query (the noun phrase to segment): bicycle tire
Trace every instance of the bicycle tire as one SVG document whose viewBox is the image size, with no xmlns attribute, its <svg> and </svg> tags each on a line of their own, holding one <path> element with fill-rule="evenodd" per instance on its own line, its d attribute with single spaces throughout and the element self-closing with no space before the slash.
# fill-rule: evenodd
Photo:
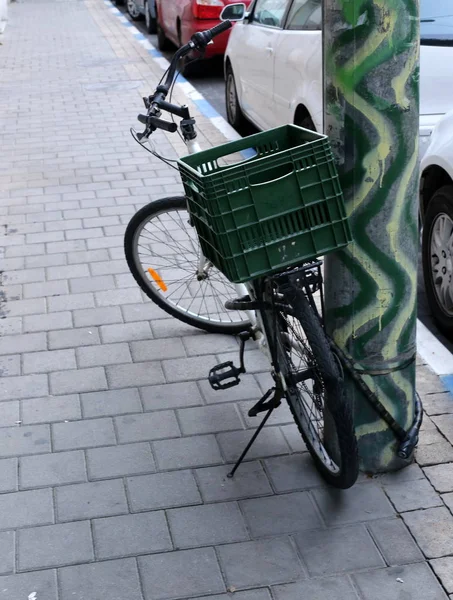
<svg viewBox="0 0 453 600">
<path fill-rule="evenodd" d="M 148 297 L 167 313 L 185 323 L 211 333 L 217 333 L 234 335 L 246 330 L 250 327 L 250 323 L 247 319 L 243 319 L 243 314 L 235 311 L 231 312 L 223 308 L 225 316 L 225 322 L 221 320 L 219 311 L 217 320 L 211 315 L 200 316 L 170 302 L 152 283 L 151 279 L 146 275 L 146 271 L 139 263 L 137 246 L 141 232 L 147 224 L 163 215 L 169 215 L 173 212 L 180 214 L 187 214 L 187 221 L 183 222 L 180 216 L 181 224 L 188 222 L 189 218 L 185 196 L 164 198 L 154 201 L 143 207 L 132 217 L 125 231 L 124 248 L 127 263 L 132 275 L 139 286 Z M 235 288 L 215 267 L 211 266 L 208 276 L 204 281 L 212 280 L 211 287 L 216 292 L 216 285 L 219 290 L 224 288 L 230 290 L 228 296 L 226 292 L 220 299 L 220 290 L 218 299 L 214 293 L 206 298 L 220 307 L 221 301 L 235 296 Z M 181 251 L 185 251 L 183 258 L 184 262 L 188 264 L 192 249 L 175 240 L 176 247 L 181 246 Z M 187 286 L 203 286 L 203 282 L 197 281 L 196 272 L 198 260 L 193 264 L 193 280 L 188 280 Z M 170 241 L 165 238 L 159 242 L 170 246 Z M 193 230 L 193 240 L 198 244 L 195 230 Z M 163 259 L 156 254 L 154 260 Z M 154 269 L 154 264 L 148 265 Z M 208 304 L 205 299 L 206 310 Z"/>
<path fill-rule="evenodd" d="M 291 307 L 291 315 L 285 314 L 282 308 L 278 308 L 275 343 L 271 337 L 270 343 L 274 343 L 278 364 L 287 384 L 286 398 L 295 422 L 320 474 L 332 486 L 343 489 L 351 487 L 357 479 L 359 468 L 358 448 L 353 423 L 352 409 L 346 398 L 343 381 L 340 375 L 337 360 L 333 354 L 318 315 L 314 312 L 302 289 L 293 285 L 282 292 Z M 291 355 L 294 351 L 294 341 L 288 342 L 288 316 L 290 320 L 289 327 L 295 329 L 295 323 L 299 323 L 306 339 L 304 350 L 306 362 L 312 373 L 313 396 L 320 400 L 320 394 L 315 392 L 315 386 L 323 391 L 322 415 L 324 420 L 323 431 L 323 440 L 314 440 L 314 427 L 307 409 L 309 390 L 306 382 L 303 390 L 301 382 L 296 382 Z M 270 316 L 270 311 L 266 311 L 268 324 Z M 302 346 L 299 339 L 297 345 Z M 335 454 L 334 459 L 329 453 Z M 291 350 L 287 349 L 292 343 Z M 326 423 L 328 430 L 326 435 Z M 292 336 L 298 335 L 293 332 Z"/>
</svg>

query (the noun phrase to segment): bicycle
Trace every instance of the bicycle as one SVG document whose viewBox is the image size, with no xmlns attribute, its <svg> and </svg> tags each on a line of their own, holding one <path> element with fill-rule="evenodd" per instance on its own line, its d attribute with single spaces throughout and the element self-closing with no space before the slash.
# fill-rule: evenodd
<svg viewBox="0 0 453 600">
<path fill-rule="evenodd" d="M 270 361 L 274 385 L 249 412 L 250 417 L 265 411 L 265 417 L 231 472 L 232 476 L 274 409 L 286 398 L 295 421 L 318 470 L 327 482 L 338 488 L 347 488 L 353 485 L 358 475 L 358 453 L 351 407 L 345 396 L 341 364 L 324 329 L 314 296 L 320 291 L 321 313 L 323 308 L 321 260 L 314 258 L 233 284 L 216 265 L 217 261 L 200 249 L 200 238 L 207 249 L 206 241 L 197 234 L 196 228 L 204 227 L 194 210 L 188 211 L 190 189 L 186 186 L 186 197 L 157 200 L 144 207 L 131 220 L 125 233 L 125 253 L 130 270 L 140 287 L 153 301 L 179 320 L 212 332 L 239 334 L 240 346 L 240 367 L 229 362 L 214 366 L 209 373 L 210 385 L 217 390 L 227 389 L 240 383 L 240 374 L 245 373 L 244 352 L 246 340 L 253 339 Z M 215 36 L 232 26 L 227 20 L 208 31 L 196 33 L 188 44 L 176 51 L 166 74 L 165 82 L 158 85 L 154 94 L 144 99 L 147 113 L 138 117 L 146 130 L 133 134 L 142 145 L 158 128 L 171 133 L 177 131 L 177 123 L 161 119 L 162 110 L 181 118 L 180 128 L 190 156 L 203 154 L 196 140 L 195 122 L 186 106 L 177 106 L 166 100 L 174 85 L 179 60 L 196 50 L 202 51 Z"/>
</svg>

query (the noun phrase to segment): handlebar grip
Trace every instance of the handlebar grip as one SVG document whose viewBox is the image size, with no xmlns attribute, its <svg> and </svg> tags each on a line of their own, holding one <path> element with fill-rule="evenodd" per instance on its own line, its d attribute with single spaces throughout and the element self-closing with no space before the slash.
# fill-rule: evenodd
<svg viewBox="0 0 453 600">
<path fill-rule="evenodd" d="M 213 38 L 218 35 L 226 31 L 232 27 L 232 25 L 231 21 L 227 20 L 215 26 L 211 29 L 209 30 Z"/>
<path fill-rule="evenodd" d="M 163 120 L 153 116 L 149 116 L 151 117 L 148 117 L 148 123 L 155 127 L 166 131 L 172 133 L 176 132 L 178 127 L 176 123 Z"/>
</svg>

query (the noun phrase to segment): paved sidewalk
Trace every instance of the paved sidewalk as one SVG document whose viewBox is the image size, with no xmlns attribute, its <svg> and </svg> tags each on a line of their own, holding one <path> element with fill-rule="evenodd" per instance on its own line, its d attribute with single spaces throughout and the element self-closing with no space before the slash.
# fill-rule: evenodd
<svg viewBox="0 0 453 600">
<path fill-rule="evenodd" d="M 417 380 L 427 413 L 416 464 L 398 474 L 371 479 L 363 476 L 353 489 L 343 494 L 327 488 L 315 473 L 286 408 L 279 409 L 233 482 L 226 479 L 227 468 L 249 437 L 253 421 L 246 416 L 248 407 L 266 388 L 266 376 L 257 353 L 249 352 L 250 371 L 242 385 L 224 393 L 211 392 L 205 378 L 208 367 L 238 347 L 233 339 L 205 335 L 170 318 L 143 297 L 127 270 L 122 251 L 123 230 L 131 215 L 151 199 L 182 191 L 175 173 L 136 146 L 128 132 L 141 105 L 140 92 L 151 92 L 162 72 L 157 64 L 101 0 L 26 0 L 10 5 L 10 20 L 0 47 L 0 458 L 0 600 L 156 600 L 210 597 L 243 600 L 446 600 L 453 591 L 453 400 L 437 377 L 420 363 Z M 220 133 L 207 119 L 199 118 L 204 146 L 222 141 Z M 157 134 L 163 154 L 181 150 L 175 139 Z"/>
</svg>

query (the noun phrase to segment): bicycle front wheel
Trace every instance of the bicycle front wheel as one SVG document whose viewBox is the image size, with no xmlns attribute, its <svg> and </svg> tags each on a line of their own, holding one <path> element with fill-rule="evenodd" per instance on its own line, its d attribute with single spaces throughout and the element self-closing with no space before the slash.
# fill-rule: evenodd
<svg viewBox="0 0 453 600">
<path fill-rule="evenodd" d="M 199 271 L 200 247 L 196 231 L 190 224 L 190 218 L 184 197 L 171 197 L 152 202 L 141 209 L 133 216 L 126 229 L 124 244 L 126 258 L 129 268 L 137 283 L 147 296 L 168 313 L 183 322 L 212 333 L 236 334 L 248 329 L 250 325 L 243 312 L 226 310 L 224 306 L 225 301 L 237 295 L 234 284 L 230 283 L 210 262 L 206 262 L 201 275 Z"/>
<path fill-rule="evenodd" d="M 344 489 L 351 487 L 357 479 L 359 465 L 357 443 L 354 428 L 351 408 L 345 396 L 343 381 L 340 375 L 337 361 L 330 348 L 329 343 L 318 316 L 313 310 L 302 289 L 292 286 L 281 293 L 275 283 L 271 280 L 266 287 L 265 298 L 269 304 L 274 304 L 274 310 L 267 310 L 267 322 L 271 341 L 274 345 L 274 354 L 277 358 L 279 367 L 287 385 L 286 397 L 291 411 L 299 430 L 320 473 L 329 484 Z"/>
</svg>

